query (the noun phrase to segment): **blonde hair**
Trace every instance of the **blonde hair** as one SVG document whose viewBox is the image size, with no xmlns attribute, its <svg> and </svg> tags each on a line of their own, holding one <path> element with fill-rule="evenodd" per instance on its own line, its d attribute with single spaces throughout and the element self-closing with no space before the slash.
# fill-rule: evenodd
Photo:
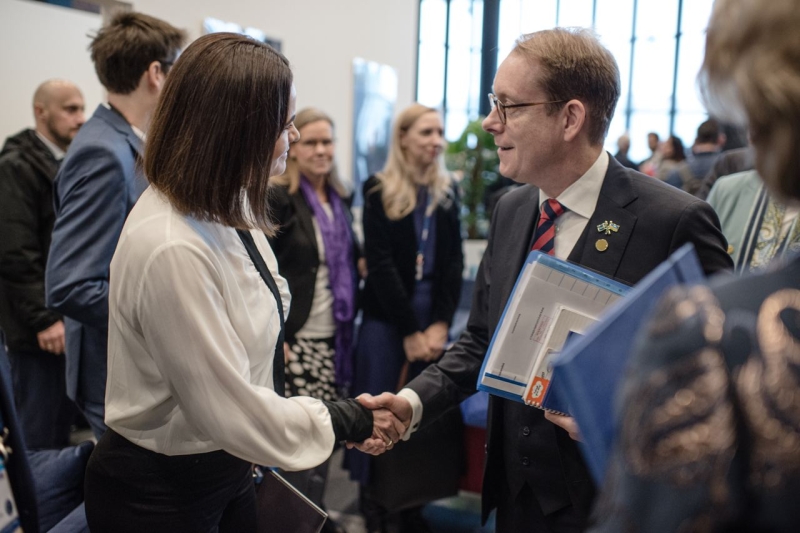
<svg viewBox="0 0 800 533">
<path fill-rule="evenodd" d="M 800 7 L 796 0 L 717 0 L 708 26 L 705 59 L 698 78 L 706 105 L 711 114 L 730 122 L 749 125 L 751 138 L 756 151 L 757 166 L 761 176 L 772 191 L 783 198 L 800 199 L 800 57 Z"/>
<path fill-rule="evenodd" d="M 273 184 L 287 187 L 290 194 L 296 193 L 299 188 L 300 180 L 300 175 L 299 166 L 296 160 L 291 154 L 287 160 L 285 172 L 282 175 L 272 179 Z M 296 114 L 294 124 L 298 131 L 302 130 L 306 125 L 317 122 L 322 121 L 328 122 L 333 130 L 335 129 L 333 121 L 326 113 L 316 108 L 309 107 L 303 109 Z M 326 183 L 342 198 L 349 196 L 350 192 L 340 178 L 337 167 L 334 160 L 330 173 L 326 177 Z M 302 131 L 301 137 L 298 142 L 302 141 Z"/>
<path fill-rule="evenodd" d="M 372 190 L 379 190 L 386 215 L 391 220 L 400 220 L 415 210 L 417 197 L 415 173 L 401 145 L 401 138 L 419 118 L 428 113 L 439 113 L 436 109 L 428 107 L 418 103 L 414 103 L 399 114 L 395 120 L 388 159 L 382 171 L 376 174 L 380 184 Z M 428 186 L 431 197 L 429 213 L 448 196 L 452 180 L 445 169 L 442 156 L 439 156 L 427 170 L 422 183 Z"/>
<path fill-rule="evenodd" d="M 557 28 L 524 35 L 518 39 L 512 53 L 516 53 L 539 65 L 543 71 L 539 84 L 549 101 L 567 101 L 575 98 L 587 106 L 589 141 L 594 145 L 602 145 L 613 117 L 620 94 L 620 75 L 616 61 L 611 53 L 599 41 L 595 33 L 585 28 Z M 547 104 L 546 109 L 550 115 L 563 107 L 564 102 L 557 104 Z"/>
</svg>

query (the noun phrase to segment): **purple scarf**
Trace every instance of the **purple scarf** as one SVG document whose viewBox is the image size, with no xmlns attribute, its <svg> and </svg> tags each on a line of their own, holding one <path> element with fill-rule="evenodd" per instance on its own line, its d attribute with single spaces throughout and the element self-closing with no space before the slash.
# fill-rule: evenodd
<svg viewBox="0 0 800 533">
<path fill-rule="evenodd" d="M 322 237 L 329 274 L 329 285 L 333 294 L 333 314 L 336 325 L 335 340 L 335 370 L 336 382 L 339 387 L 349 388 L 353 375 L 353 363 L 351 355 L 353 336 L 353 321 L 355 314 L 355 289 L 356 279 L 351 231 L 342 200 L 332 188 L 326 185 L 326 191 L 333 213 L 333 221 L 329 218 L 322 206 L 313 187 L 305 176 L 300 175 L 300 189 L 316 220 Z"/>
</svg>

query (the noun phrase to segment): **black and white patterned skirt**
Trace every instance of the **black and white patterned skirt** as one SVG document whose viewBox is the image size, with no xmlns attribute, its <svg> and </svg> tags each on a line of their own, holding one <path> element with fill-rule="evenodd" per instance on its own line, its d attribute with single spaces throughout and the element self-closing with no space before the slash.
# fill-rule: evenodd
<svg viewBox="0 0 800 533">
<path fill-rule="evenodd" d="M 332 401 L 338 399 L 338 395 L 335 380 L 334 360 L 335 354 L 334 337 L 320 339 L 307 339 L 299 338 L 289 342 L 290 348 L 289 360 L 286 366 L 286 396 L 309 396 L 319 399 Z"/>
</svg>

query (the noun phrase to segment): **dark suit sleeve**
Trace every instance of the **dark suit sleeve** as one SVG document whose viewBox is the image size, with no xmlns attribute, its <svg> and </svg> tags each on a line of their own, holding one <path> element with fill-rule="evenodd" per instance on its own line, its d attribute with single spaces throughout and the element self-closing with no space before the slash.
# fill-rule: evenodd
<svg viewBox="0 0 800 533">
<path fill-rule="evenodd" d="M 48 250 L 43 249 L 40 237 L 39 217 L 42 192 L 36 186 L 38 178 L 26 163 L 19 161 L 14 162 L 7 160 L 0 168 L 0 231 L 3 236 L 0 240 L 0 280 L 3 286 L 3 297 L 8 299 L 19 321 L 36 332 L 40 332 L 52 325 L 60 319 L 59 315 L 47 309 L 44 299 L 44 260 Z"/>
<path fill-rule="evenodd" d="M 364 240 L 364 251 L 367 263 L 369 282 L 374 291 L 373 295 L 403 337 L 421 330 L 411 304 L 410 297 L 404 287 L 396 266 L 393 254 L 390 221 L 383 208 L 380 191 L 371 191 L 377 183 L 377 179 L 370 179 L 365 183 L 364 190 L 365 202 L 363 216 Z"/>
<path fill-rule="evenodd" d="M 447 210 L 448 227 L 447 232 L 447 238 L 450 242 L 449 248 L 450 254 L 445 260 L 445 264 L 439 266 L 442 270 L 441 282 L 438 287 L 433 308 L 433 322 L 441 321 L 450 325 L 456 310 L 460 296 L 463 279 L 463 264 L 464 260 L 461 231 L 459 215 L 460 207 L 457 196 L 454 195 L 452 203 Z"/>
<path fill-rule="evenodd" d="M 727 251 L 727 242 L 720 228 L 720 223 L 717 215 L 708 203 L 701 201 L 696 201 L 689 204 L 684 210 L 679 220 L 670 245 L 670 254 L 687 242 L 693 243 L 701 264 L 706 275 L 711 275 L 721 271 L 729 271 L 733 269 L 733 262 Z"/>
<path fill-rule="evenodd" d="M 108 285 L 110 264 L 127 215 L 126 170 L 120 158 L 105 146 L 85 146 L 69 157 L 56 179 L 57 212 L 46 272 L 46 293 L 48 306 L 71 318 L 95 328 L 106 329 L 108 320 Z"/>
</svg>

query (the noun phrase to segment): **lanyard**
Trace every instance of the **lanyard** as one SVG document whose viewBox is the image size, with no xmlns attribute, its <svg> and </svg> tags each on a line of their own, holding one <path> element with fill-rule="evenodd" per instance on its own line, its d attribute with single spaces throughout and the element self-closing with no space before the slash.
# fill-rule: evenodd
<svg viewBox="0 0 800 533">
<path fill-rule="evenodd" d="M 424 253 L 429 234 L 431 219 L 433 212 L 429 213 L 431 204 L 431 196 L 428 192 L 427 198 L 427 202 L 425 210 L 425 216 L 423 220 L 423 226 L 416 256 L 416 274 L 415 278 L 418 282 L 423 279 L 425 256 L 424 258 Z"/>
</svg>

